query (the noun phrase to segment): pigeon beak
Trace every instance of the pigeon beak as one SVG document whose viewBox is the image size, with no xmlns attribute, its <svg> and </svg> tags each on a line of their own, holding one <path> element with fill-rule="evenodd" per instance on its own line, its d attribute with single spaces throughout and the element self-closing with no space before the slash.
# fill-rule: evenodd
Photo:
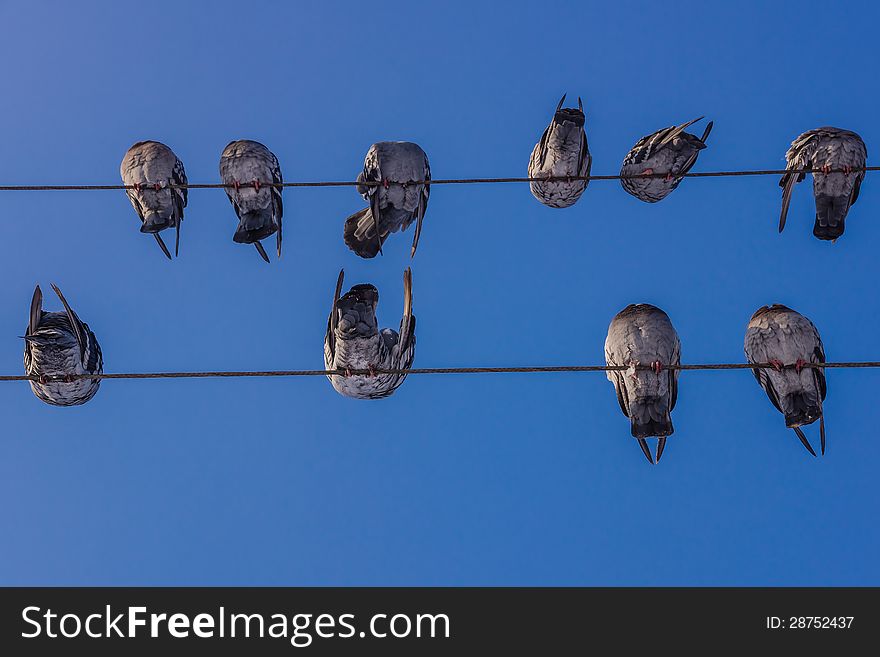
<svg viewBox="0 0 880 657">
<path fill-rule="evenodd" d="M 648 445 L 646 440 L 640 437 L 638 440 L 640 448 L 642 449 L 642 451 L 649 463 L 653 465 L 655 464 L 653 459 Z"/>
<path fill-rule="evenodd" d="M 564 94 L 557 105 L 556 112 L 560 111 L 566 98 L 567 94 Z"/>
</svg>

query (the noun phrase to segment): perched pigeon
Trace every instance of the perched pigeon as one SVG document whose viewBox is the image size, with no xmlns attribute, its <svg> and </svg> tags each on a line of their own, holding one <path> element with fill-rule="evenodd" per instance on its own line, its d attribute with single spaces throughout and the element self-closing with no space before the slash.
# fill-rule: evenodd
<svg viewBox="0 0 880 657">
<path fill-rule="evenodd" d="M 42 293 L 39 285 L 35 289 L 30 309 L 29 321 L 25 337 L 24 362 L 26 375 L 39 378 L 31 381 L 32 390 L 37 397 L 47 403 L 60 406 L 71 406 L 83 404 L 95 396 L 100 384 L 100 379 L 70 379 L 66 381 L 53 379 L 79 374 L 100 374 L 103 370 L 103 361 L 100 347 L 93 332 L 78 317 L 68 303 L 58 287 L 53 284 L 52 287 L 64 306 L 64 312 L 47 312 L 42 310 Z"/>
<path fill-rule="evenodd" d="M 647 437 L 659 437 L 655 462 L 660 460 L 668 436 L 674 432 L 670 413 L 676 404 L 678 371 L 663 368 L 680 365 L 680 340 L 668 316 L 660 309 L 648 304 L 635 304 L 626 307 L 616 315 L 610 324 L 605 344 L 606 365 L 628 366 L 627 371 L 609 370 L 606 377 L 614 384 L 621 410 L 631 421 L 631 431 L 649 462 L 654 463 L 646 441 Z"/>
<path fill-rule="evenodd" d="M 813 173 L 816 216 L 813 233 L 818 239 L 834 241 L 844 233 L 845 227 L 844 223 L 849 209 L 857 200 L 861 184 L 865 176 L 867 152 L 864 142 L 855 132 L 832 127 L 823 127 L 805 132 L 793 141 L 786 154 L 786 169 L 823 169 L 823 173 Z M 779 233 L 784 229 L 794 185 L 805 178 L 806 173 L 787 173 L 780 179 L 780 185 L 783 189 L 783 199 L 779 225 Z"/>
<path fill-rule="evenodd" d="M 667 127 L 640 139 L 624 159 L 620 176 L 631 176 L 643 174 L 665 174 L 665 177 L 621 178 L 620 182 L 625 191 L 642 201 L 653 204 L 663 199 L 677 188 L 686 173 L 692 168 L 696 161 L 700 150 L 706 148 L 705 142 L 713 126 L 713 122 L 708 123 L 701 138 L 683 131 L 704 117 L 699 118 L 680 125 Z"/>
<path fill-rule="evenodd" d="M 168 185 L 187 185 L 187 179 L 183 164 L 166 145 L 153 141 L 143 141 L 135 144 L 127 151 L 121 163 L 120 172 L 124 185 L 136 187 L 125 191 L 142 222 L 141 233 L 152 233 L 163 252 L 170 260 L 171 256 L 159 233 L 170 226 L 176 228 L 175 255 L 179 252 L 180 227 L 187 202 L 187 188 L 172 188 Z"/>
<path fill-rule="evenodd" d="M 403 382 L 407 375 L 399 374 L 350 374 L 350 370 L 407 369 L 413 364 L 415 347 L 415 317 L 412 313 L 412 276 L 409 267 L 404 274 L 404 311 L 399 333 L 389 328 L 379 330 L 375 312 L 378 301 L 378 291 L 374 286 L 367 284 L 356 285 L 347 293 L 340 298 L 344 275 L 342 270 L 339 275 L 324 343 L 324 361 L 326 370 L 346 370 L 346 375 L 327 375 L 333 386 L 341 395 L 358 399 L 379 399 L 391 395 Z"/>
<path fill-rule="evenodd" d="M 814 422 L 818 419 L 820 423 L 821 453 L 825 453 L 825 430 L 823 412 L 823 402 L 826 396 L 825 370 L 804 365 L 825 363 L 824 348 L 817 329 L 807 318 L 781 304 L 761 307 L 751 318 L 746 331 L 744 347 L 748 362 L 752 364 L 771 364 L 774 369 L 754 368 L 753 373 L 773 404 L 785 417 L 786 426 L 793 429 L 804 446 L 812 455 L 816 455 L 800 427 Z"/>
<path fill-rule="evenodd" d="M 369 203 L 368 207 L 348 217 L 344 226 L 344 239 L 347 246 L 362 258 L 372 258 L 382 251 L 382 245 L 390 233 L 406 230 L 413 221 L 417 220 L 410 257 L 415 256 L 429 195 L 429 184 L 410 184 L 416 181 L 430 181 L 431 177 L 428 159 L 425 153 L 416 143 L 398 141 L 394 142 L 379 142 L 371 146 L 365 158 L 364 169 L 357 177 L 357 183 L 374 182 L 382 185 L 358 185 L 356 189 Z"/>
<path fill-rule="evenodd" d="M 225 189 L 239 219 L 239 224 L 233 236 L 233 242 L 253 244 L 263 259 L 268 263 L 269 259 L 260 241 L 276 233 L 277 256 L 281 258 L 282 238 L 282 188 L 273 186 L 283 182 L 279 163 L 275 155 L 261 143 L 249 140 L 238 140 L 228 144 L 222 152 L 219 166 L 222 184 L 234 186 Z"/>
<path fill-rule="evenodd" d="M 562 107 L 566 97 L 564 94 L 557 106 L 553 119 L 534 148 L 529 161 L 528 174 L 530 178 L 578 176 L 589 176 L 592 161 L 584 128 L 585 122 L 582 101 L 578 97 L 578 109 Z M 588 185 L 589 180 L 574 180 L 570 181 L 534 181 L 530 183 L 531 192 L 541 203 L 554 208 L 566 208 L 576 203 Z"/>
</svg>

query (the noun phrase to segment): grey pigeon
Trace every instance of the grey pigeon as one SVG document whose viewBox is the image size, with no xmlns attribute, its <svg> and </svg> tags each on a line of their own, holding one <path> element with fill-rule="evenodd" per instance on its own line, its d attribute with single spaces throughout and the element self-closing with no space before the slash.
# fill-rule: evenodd
<svg viewBox="0 0 880 657">
<path fill-rule="evenodd" d="M 233 237 L 233 242 L 253 244 L 262 258 L 268 263 L 269 259 L 260 241 L 276 233 L 277 256 L 281 258 L 282 240 L 282 188 L 274 186 L 283 182 L 279 162 L 275 155 L 261 143 L 249 140 L 238 140 L 228 144 L 222 152 L 219 166 L 222 183 L 233 186 L 225 189 L 239 219 L 239 223 Z"/>
<path fill-rule="evenodd" d="M 180 227 L 187 202 L 187 188 L 172 188 L 168 185 L 187 185 L 187 179 L 183 164 L 168 146 L 155 141 L 144 141 L 134 144 L 126 153 L 119 168 L 124 185 L 136 187 L 126 190 L 129 200 L 142 221 L 141 232 L 153 234 L 161 249 L 170 260 L 171 255 L 158 232 L 171 227 L 176 228 L 175 247 L 175 256 L 179 251 Z"/>
<path fill-rule="evenodd" d="M 412 271 L 408 267 L 404 274 L 404 310 L 399 333 L 389 328 L 379 329 L 375 313 L 378 302 L 378 291 L 374 286 L 367 284 L 356 285 L 340 298 L 345 272 L 340 272 L 338 279 L 324 343 L 324 362 L 326 370 L 345 370 L 345 375 L 327 375 L 333 386 L 343 396 L 359 399 L 377 399 L 389 397 L 403 382 L 407 375 L 376 373 L 371 372 L 381 369 L 408 369 L 412 365 L 415 349 L 415 317 L 412 313 Z M 349 370 L 369 370 L 371 374 L 351 374 Z"/>
<path fill-rule="evenodd" d="M 652 203 L 662 200 L 678 187 L 684 176 L 693 166 L 697 160 L 699 152 L 706 147 L 706 141 L 713 126 L 713 121 L 708 123 L 701 138 L 683 130 L 703 118 L 699 118 L 680 125 L 667 127 L 640 139 L 625 157 L 620 173 L 621 176 L 632 176 L 649 174 L 665 174 L 665 177 L 621 178 L 620 182 L 625 191 L 642 201 Z"/>
<path fill-rule="evenodd" d="M 562 108 L 566 95 L 563 95 L 557 106 L 553 119 L 534 148 L 529 161 L 528 172 L 529 178 L 563 177 L 570 176 L 589 176 L 592 160 L 584 128 L 585 116 L 581 99 L 578 97 L 578 108 Z M 588 185 L 589 180 L 577 180 L 561 181 L 531 181 L 530 186 L 531 192 L 541 203 L 554 208 L 566 208 L 576 203 Z"/>
<path fill-rule="evenodd" d="M 771 364 L 774 369 L 754 368 L 753 373 L 773 404 L 785 417 L 786 426 L 792 428 L 805 448 L 814 456 L 817 456 L 800 427 L 820 420 L 821 453 L 825 454 L 825 430 L 823 412 L 823 402 L 826 396 L 826 383 L 824 370 L 804 365 L 825 363 L 824 348 L 817 329 L 806 317 L 783 305 L 775 304 L 759 308 L 751 318 L 746 331 L 744 347 L 748 362 L 752 364 Z"/>
<path fill-rule="evenodd" d="M 64 306 L 64 311 L 57 312 L 42 311 L 42 293 L 39 285 L 35 289 L 30 309 L 29 320 L 25 336 L 24 363 L 26 375 L 38 378 L 29 382 L 34 393 L 41 401 L 58 406 L 71 406 L 83 404 L 95 396 L 100 384 L 100 379 L 84 379 L 54 380 L 77 374 L 99 374 L 103 372 L 103 362 L 101 350 L 94 334 L 85 323 L 80 320 L 58 288 L 53 283 L 52 287 Z"/>
<path fill-rule="evenodd" d="M 834 127 L 821 127 L 804 133 L 794 140 L 786 153 L 786 169 L 823 169 L 823 173 L 813 173 L 816 216 L 813 233 L 818 239 L 834 241 L 844 233 L 844 224 L 849 208 L 856 202 L 865 173 L 867 154 L 866 145 L 857 133 Z M 786 173 L 781 178 L 780 185 L 783 189 L 783 199 L 779 225 L 779 233 L 784 229 L 794 185 L 805 178 L 806 173 Z"/>
<path fill-rule="evenodd" d="M 648 304 L 634 304 L 626 307 L 615 316 L 610 324 L 605 344 L 606 365 L 627 366 L 627 371 L 607 370 L 607 377 L 614 385 L 621 410 L 631 421 L 631 431 L 649 462 L 654 463 L 645 438 L 658 437 L 656 460 L 659 464 L 667 439 L 674 431 L 670 413 L 676 405 L 678 370 L 667 367 L 680 365 L 680 340 L 667 314 L 658 308 Z"/>
<path fill-rule="evenodd" d="M 382 185 L 357 185 L 356 190 L 370 203 L 368 207 L 348 217 L 344 226 L 344 241 L 349 248 L 362 258 L 371 258 L 382 252 L 382 245 L 390 233 L 405 230 L 417 219 L 410 256 L 415 256 L 429 197 L 429 184 L 411 184 L 417 181 L 430 181 L 431 177 L 429 162 L 425 153 L 415 142 L 377 142 L 371 146 L 365 158 L 364 169 L 357 177 L 357 183 L 374 182 Z"/>
</svg>

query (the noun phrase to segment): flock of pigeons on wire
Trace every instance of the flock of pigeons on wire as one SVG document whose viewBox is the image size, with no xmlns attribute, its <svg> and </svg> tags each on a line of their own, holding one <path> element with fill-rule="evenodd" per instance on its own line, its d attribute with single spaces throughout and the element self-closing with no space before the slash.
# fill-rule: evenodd
<svg viewBox="0 0 880 657">
<path fill-rule="evenodd" d="M 671 412 L 676 404 L 681 342 L 668 316 L 654 305 L 629 305 L 612 319 L 605 344 L 606 364 L 628 368 L 607 371 L 624 415 L 631 420 L 631 432 L 649 462 L 658 463 L 673 429 Z M 404 274 L 404 311 L 398 330 L 377 327 L 378 290 L 371 284 L 356 285 L 343 295 L 343 272 L 338 276 L 324 342 L 324 364 L 333 387 L 342 395 L 362 400 L 389 397 L 403 382 L 414 360 L 416 319 L 412 311 L 412 275 L 409 267 Z M 752 369 L 757 380 L 809 453 L 816 455 L 801 427 L 820 420 L 821 453 L 825 453 L 825 431 L 822 405 L 826 395 L 824 346 L 814 325 L 799 313 L 779 304 L 760 308 L 749 321 L 744 349 L 749 363 L 771 365 Z M 415 224 L 411 255 L 415 255 L 428 202 L 431 177 L 427 154 L 411 142 L 378 142 L 369 149 L 355 187 L 369 205 L 344 220 L 343 240 L 361 258 L 375 258 L 388 236 Z M 82 405 L 96 394 L 101 380 L 87 376 L 104 372 L 101 350 L 94 333 L 78 317 L 59 289 L 52 285 L 64 308 L 62 312 L 44 312 L 39 285 L 34 292 L 25 339 L 24 363 L 34 394 L 45 403 L 62 406 Z M 832 242 L 843 234 L 845 219 L 864 179 L 867 153 L 864 142 L 855 132 L 826 126 L 800 135 L 786 152 L 787 172 L 782 178 L 783 197 L 779 228 L 783 230 L 794 184 L 804 179 L 804 169 L 822 170 L 813 174 L 816 209 L 814 236 Z M 239 140 L 225 146 L 219 164 L 221 179 L 239 222 L 232 241 L 253 246 L 268 264 L 269 257 L 260 241 L 275 235 L 278 258 L 282 248 L 283 180 L 278 159 L 267 147 L 255 141 Z M 187 178 L 183 164 L 169 147 L 154 140 L 135 143 L 122 158 L 121 175 L 129 198 L 141 222 L 140 232 L 151 234 L 169 260 L 172 256 L 160 234 L 169 228 L 175 231 L 175 255 L 179 254 L 180 230 L 187 201 Z M 563 107 L 565 95 L 532 153 L 528 168 L 532 195 L 549 207 L 566 208 L 576 204 L 588 185 L 592 160 L 584 127 L 585 117 L 580 98 L 577 108 Z M 709 122 L 700 137 L 684 131 L 702 118 L 656 131 L 640 139 L 623 160 L 620 183 L 628 193 L 647 203 L 658 203 L 676 189 L 704 149 L 713 124 Z M 647 438 L 657 438 L 656 458 L 652 455 Z"/>
</svg>

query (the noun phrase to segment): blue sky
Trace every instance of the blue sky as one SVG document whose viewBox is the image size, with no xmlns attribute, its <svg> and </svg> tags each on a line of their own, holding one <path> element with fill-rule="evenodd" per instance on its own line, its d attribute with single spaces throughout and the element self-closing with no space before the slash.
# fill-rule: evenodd
<svg viewBox="0 0 880 657">
<path fill-rule="evenodd" d="M 747 371 L 683 373 L 673 435 L 659 467 L 646 464 L 603 374 L 412 376 L 388 401 L 364 402 L 340 398 L 325 379 L 110 381 L 82 408 L 54 408 L 37 401 L 25 383 L 0 384 L 0 527 L 0 583 L 12 585 L 878 585 L 877 398 L 880 370 L 828 373 L 828 454 L 812 460 Z M 829 124 L 858 131 L 868 145 L 870 164 L 880 145 L 876 87 L 870 81 L 878 9 L 868 3 L 513 3 L 281 3 L 58 3 L 0 3 L 5 66 L 0 179 L 4 183 L 116 183 L 122 154 L 135 141 L 154 138 L 170 145 L 184 162 L 191 182 L 215 182 L 220 151 L 231 139 L 256 138 L 278 154 L 286 180 L 354 179 L 371 142 L 393 139 L 416 141 L 427 151 L 435 177 L 520 176 L 562 93 L 584 97 L 594 174 L 612 174 L 639 136 L 704 114 L 716 124 L 696 170 L 778 168 L 790 141 L 802 131 Z M 418 366 L 600 364 L 610 317 L 630 302 L 651 302 L 667 310 L 681 337 L 684 362 L 741 362 L 744 325 L 758 306 L 781 301 L 813 319 L 831 360 L 880 359 L 876 254 L 880 184 L 870 173 L 841 240 L 833 245 L 814 240 L 810 182 L 797 187 L 785 234 L 775 233 L 781 194 L 775 177 L 687 180 L 663 203 L 648 206 L 626 195 L 617 182 L 594 182 L 573 209 L 542 207 L 522 184 L 434 187 L 413 272 Z M 23 329 L 34 284 L 56 282 L 101 340 L 107 371 L 320 368 L 326 320 L 337 272 L 380 288 L 380 323 L 398 325 L 411 233 L 389 239 L 382 259 L 361 261 L 342 244 L 342 220 L 363 205 L 354 189 L 285 190 L 285 258 L 267 267 L 252 249 L 232 243 L 235 215 L 220 190 L 192 190 L 178 260 L 167 262 L 139 225 L 123 192 L 0 193 L 4 282 L 0 289 L 0 373 L 20 373 Z"/>
</svg>

